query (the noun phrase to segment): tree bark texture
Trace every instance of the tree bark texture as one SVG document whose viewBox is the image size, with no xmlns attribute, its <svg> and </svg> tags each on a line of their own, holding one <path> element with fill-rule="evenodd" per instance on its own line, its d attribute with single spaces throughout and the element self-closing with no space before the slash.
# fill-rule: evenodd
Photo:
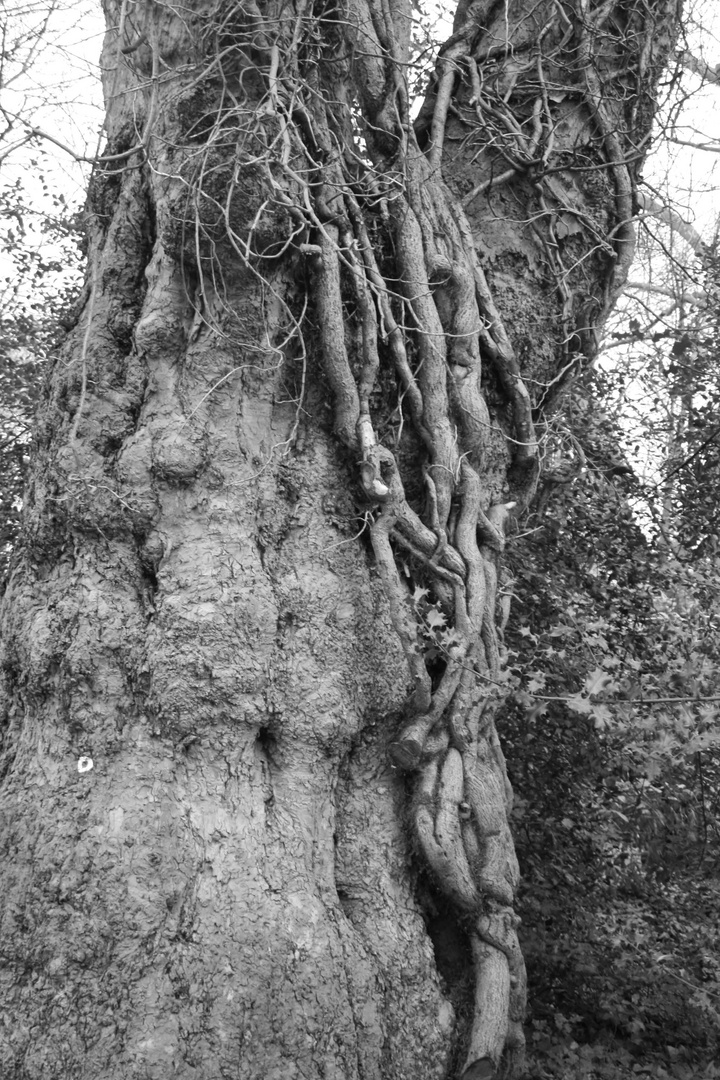
<svg viewBox="0 0 720 1080">
<path fill-rule="evenodd" d="M 519 876 L 508 820 L 512 794 L 493 718 L 504 695 L 502 560 L 506 529 L 531 501 L 542 462 L 545 418 L 563 390 L 595 355 L 597 330 L 622 286 L 632 254 L 636 177 L 648 142 L 657 82 L 678 20 L 677 2 L 554 0 L 461 3 L 420 114 L 411 113 L 411 6 L 403 0 L 151 3 L 110 3 L 103 63 L 108 107 L 106 152 L 95 168 L 88 205 L 89 274 L 76 328 L 51 373 L 39 419 L 23 537 L 3 604 L 3 733 L 0 803 L 0 1075 L 9 1078 L 403 1080 L 513 1076 L 522 1071 L 525 977 L 513 904 Z"/>
</svg>

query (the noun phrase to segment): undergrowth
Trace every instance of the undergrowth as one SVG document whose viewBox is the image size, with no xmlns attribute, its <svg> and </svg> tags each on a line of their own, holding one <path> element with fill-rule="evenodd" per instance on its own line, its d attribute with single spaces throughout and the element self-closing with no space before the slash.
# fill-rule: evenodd
<svg viewBox="0 0 720 1080">
<path fill-rule="evenodd" d="M 512 824 L 523 875 L 519 904 L 521 942 L 528 966 L 528 1077 L 610 1079 L 642 1076 L 683 1080 L 720 1076 L 720 765 L 716 729 L 720 637 L 715 627 L 715 566 L 708 556 L 679 561 L 657 537 L 640 529 L 628 502 L 638 490 L 627 470 L 608 475 L 587 465 L 539 499 L 541 510 L 527 522 L 527 535 L 511 543 L 514 602 L 506 639 L 515 690 L 499 726 L 516 795 Z M 574 430 L 580 441 L 608 452 L 613 440 L 612 427 L 590 399 Z"/>
</svg>

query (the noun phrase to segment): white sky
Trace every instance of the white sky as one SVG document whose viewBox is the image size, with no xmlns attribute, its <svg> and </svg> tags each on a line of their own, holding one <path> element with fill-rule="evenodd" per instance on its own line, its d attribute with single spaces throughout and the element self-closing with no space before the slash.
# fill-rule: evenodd
<svg viewBox="0 0 720 1080">
<path fill-rule="evenodd" d="M 696 75 L 686 71 L 683 80 L 683 107 L 673 114 L 674 121 L 670 135 L 693 144 L 714 144 L 716 151 L 701 151 L 694 146 L 658 139 L 645 171 L 646 178 L 655 185 L 672 193 L 673 203 L 681 214 L 709 239 L 720 211 L 717 193 L 720 188 L 720 85 L 706 84 Z M 720 61 L 720 7 L 715 0 L 698 0 L 689 10 L 687 18 L 687 48 L 693 55 L 703 60 L 713 69 Z"/>
<path fill-rule="evenodd" d="M 99 132 L 103 117 L 101 88 L 99 82 L 99 59 L 105 25 L 99 4 L 92 0 L 7 0 L 5 25 L 10 46 L 17 45 L 17 55 L 4 63 L 2 85 L 2 108 L 5 113 L 20 118 L 16 128 L 1 141 L 0 148 L 21 138 L 29 127 L 38 127 L 65 143 L 78 155 L 91 156 L 96 152 Z M 2 161 L 0 177 L 6 182 L 26 173 L 29 161 L 39 155 L 47 157 L 59 174 L 58 184 L 67 187 L 66 196 L 79 198 L 87 171 L 78 167 L 69 155 L 38 140 L 30 150 L 15 151 Z M 44 15 L 49 3 L 53 7 L 46 24 Z M 32 53 L 32 61 L 25 71 L 25 62 Z"/>
<path fill-rule="evenodd" d="M 18 183 L 27 212 L 22 221 L 35 246 L 42 246 L 42 223 L 58 211 L 52 194 L 62 195 L 71 210 L 83 206 L 90 168 L 46 139 L 36 139 L 3 156 L 3 151 L 24 138 L 29 128 L 39 128 L 71 148 L 76 155 L 90 157 L 97 153 L 103 116 L 98 64 L 105 24 L 96 0 L 6 0 L 4 9 L 5 55 L 0 82 L 0 130 L 5 129 L 0 145 L 0 186 L 4 191 Z M 19 230 L 17 219 L 0 217 L 0 301 L 7 301 L 15 289 L 17 276 L 7 241 L 8 230 Z M 46 245 L 42 251 L 49 258 L 62 258 L 62 250 Z M 61 273 L 47 276 L 48 283 L 63 277 Z"/>
</svg>

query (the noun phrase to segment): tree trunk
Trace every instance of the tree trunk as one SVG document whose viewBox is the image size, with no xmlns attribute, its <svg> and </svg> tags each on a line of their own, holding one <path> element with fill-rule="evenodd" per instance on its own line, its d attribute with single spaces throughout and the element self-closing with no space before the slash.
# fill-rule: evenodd
<svg viewBox="0 0 720 1080">
<path fill-rule="evenodd" d="M 164 5 L 107 2 L 107 151 L 95 170 L 89 198 L 89 276 L 78 324 L 51 373 L 39 420 L 24 531 L 3 605 L 4 732 L 1 799 L 0 1072 L 4 1078 L 403 1080 L 516 1076 L 522 1067 L 525 980 L 512 903 L 519 876 L 508 824 L 511 791 L 493 719 L 506 691 L 502 629 L 509 603 L 498 594 L 506 529 L 531 501 L 543 456 L 537 423 L 595 351 L 596 331 L 622 285 L 631 256 L 635 182 L 653 115 L 655 86 L 673 39 L 677 3 L 462 3 L 418 120 L 409 113 L 410 5 L 403 0 Z"/>
</svg>

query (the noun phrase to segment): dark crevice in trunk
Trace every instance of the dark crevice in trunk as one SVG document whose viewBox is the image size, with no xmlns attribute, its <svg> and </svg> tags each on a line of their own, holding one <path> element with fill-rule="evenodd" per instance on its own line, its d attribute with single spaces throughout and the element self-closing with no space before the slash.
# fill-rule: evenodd
<svg viewBox="0 0 720 1080">
<path fill-rule="evenodd" d="M 159 584 L 155 568 L 146 562 L 142 562 L 141 567 L 142 581 L 150 598 L 153 599 L 159 590 Z"/>
<path fill-rule="evenodd" d="M 447 1073 L 447 1080 L 457 1080 L 468 1051 L 473 1016 L 475 976 L 470 938 L 458 917 L 457 911 L 445 895 L 435 888 L 425 875 L 419 877 L 416 894 L 433 948 L 435 963 L 444 990 L 454 1009 L 456 1020 L 456 1033 Z"/>
</svg>

